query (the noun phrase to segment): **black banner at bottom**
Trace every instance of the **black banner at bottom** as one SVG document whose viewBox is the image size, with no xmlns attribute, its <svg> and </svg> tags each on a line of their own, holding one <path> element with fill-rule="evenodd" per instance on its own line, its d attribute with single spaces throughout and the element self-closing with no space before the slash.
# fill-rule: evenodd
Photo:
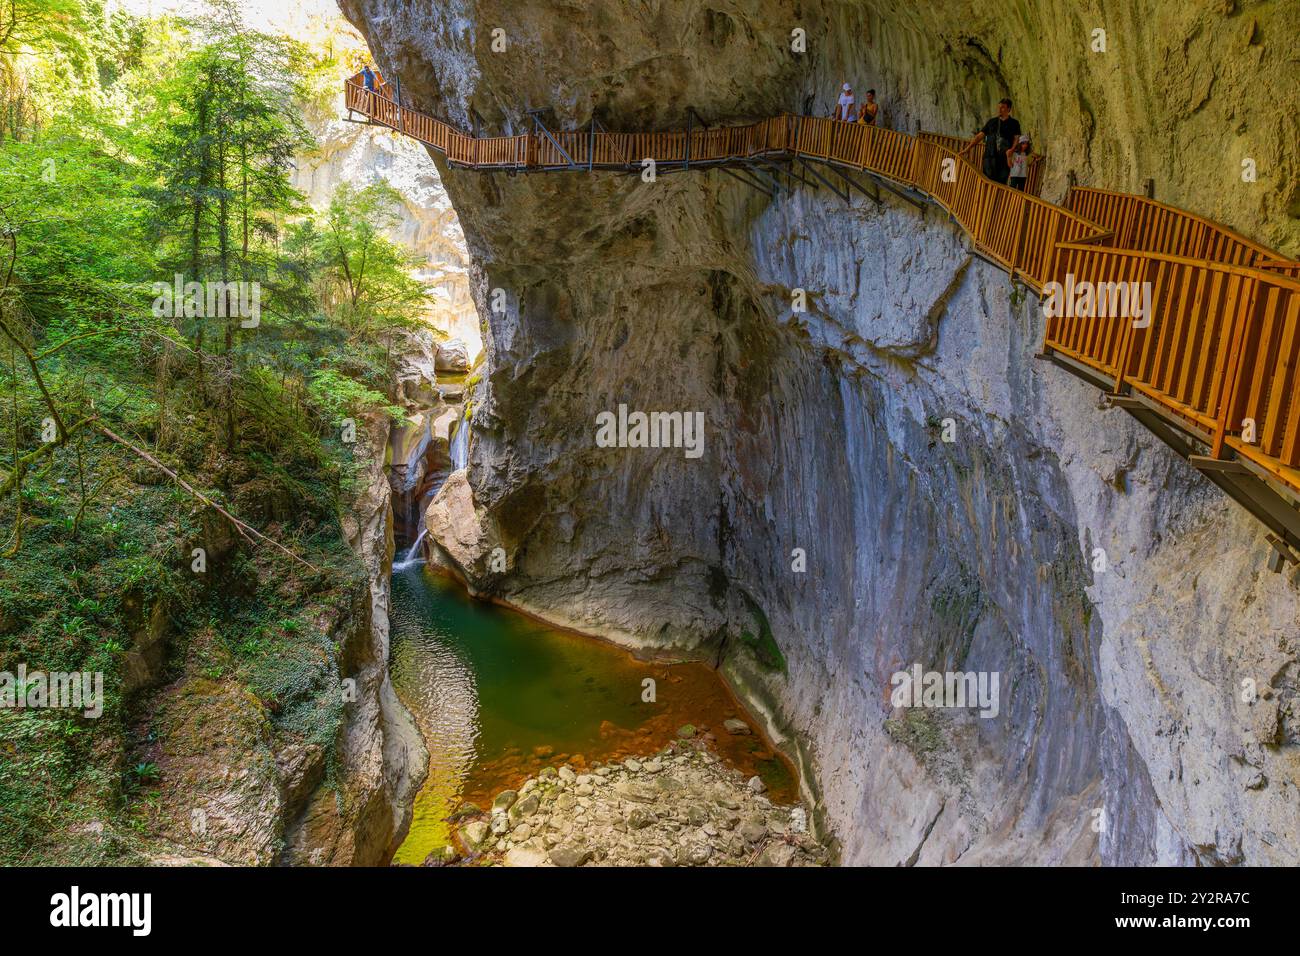
<svg viewBox="0 0 1300 956">
<path fill-rule="evenodd" d="M 1071 941 L 1101 936 L 1184 939 L 1192 933 L 1224 943 L 1261 929 L 1277 932 L 1293 923 L 1295 873 L 1277 869 L 777 869 L 554 870 L 548 872 L 479 868 L 318 869 L 156 868 L 152 869 L 0 870 L 0 891 L 9 941 L 47 935 L 78 940 L 196 942 L 196 932 L 222 940 L 251 934 L 259 942 L 368 942 L 433 921 L 440 941 L 460 927 L 477 936 L 515 928 L 530 938 L 539 930 L 562 927 L 578 936 L 603 927 L 619 932 L 694 910 L 706 920 L 692 920 L 692 938 L 713 934 L 730 945 L 748 936 L 767 944 L 783 920 L 805 935 L 812 919 L 818 931 L 864 933 L 872 940 L 965 932 L 974 925 L 998 926 L 996 933 L 1041 930 Z"/>
</svg>

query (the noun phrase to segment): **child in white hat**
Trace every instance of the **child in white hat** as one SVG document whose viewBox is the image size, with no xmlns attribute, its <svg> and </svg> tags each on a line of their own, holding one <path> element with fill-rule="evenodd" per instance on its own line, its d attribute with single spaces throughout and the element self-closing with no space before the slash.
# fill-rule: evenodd
<svg viewBox="0 0 1300 956">
<path fill-rule="evenodd" d="M 1030 137 L 1026 134 L 1022 134 L 1017 137 L 1017 141 L 1007 153 L 1009 170 L 1008 186 L 1023 191 L 1026 186 L 1028 171 L 1028 163 L 1031 150 Z"/>
</svg>

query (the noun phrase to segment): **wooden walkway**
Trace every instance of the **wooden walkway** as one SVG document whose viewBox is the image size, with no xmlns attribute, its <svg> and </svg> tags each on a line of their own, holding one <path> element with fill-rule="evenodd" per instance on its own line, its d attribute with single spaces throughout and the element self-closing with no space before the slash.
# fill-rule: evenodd
<svg viewBox="0 0 1300 956">
<path fill-rule="evenodd" d="M 1102 389 L 1268 527 L 1274 571 L 1300 560 L 1300 265 L 1210 220 L 1142 196 L 1072 186 L 1062 206 L 1040 199 L 1041 163 L 1025 193 L 983 177 L 967 140 L 933 133 L 912 134 L 825 118 L 784 114 L 747 125 L 646 133 L 607 132 L 594 123 L 585 131 L 536 131 L 509 137 L 473 137 L 421 112 L 399 106 L 381 77 L 369 92 L 357 74 L 345 82 L 346 107 L 442 152 L 453 165 L 488 171 L 612 170 L 638 173 L 652 159 L 658 172 L 719 168 L 766 192 L 778 188 L 774 175 L 834 189 L 847 200 L 854 188 L 871 195 L 854 176 L 861 174 L 915 202 L 930 200 L 945 209 L 970 237 L 976 251 L 1047 300 L 1092 292 L 1090 309 L 1069 309 L 1047 319 L 1042 355 Z M 1141 320 L 1125 307 L 1130 290 L 1150 289 L 1150 312 Z"/>
</svg>

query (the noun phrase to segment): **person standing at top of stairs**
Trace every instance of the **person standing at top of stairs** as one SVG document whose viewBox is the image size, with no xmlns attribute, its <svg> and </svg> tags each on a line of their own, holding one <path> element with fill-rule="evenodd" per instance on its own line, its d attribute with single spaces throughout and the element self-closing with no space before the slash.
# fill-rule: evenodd
<svg viewBox="0 0 1300 956">
<path fill-rule="evenodd" d="M 1010 170 L 1008 162 L 1008 152 L 1018 141 L 1021 131 L 1019 121 L 1011 115 L 1012 103 L 1010 99 L 1006 98 L 999 101 L 996 117 L 990 119 L 972 140 L 972 144 L 984 143 L 985 149 L 983 172 L 989 178 L 1006 186 Z"/>
</svg>

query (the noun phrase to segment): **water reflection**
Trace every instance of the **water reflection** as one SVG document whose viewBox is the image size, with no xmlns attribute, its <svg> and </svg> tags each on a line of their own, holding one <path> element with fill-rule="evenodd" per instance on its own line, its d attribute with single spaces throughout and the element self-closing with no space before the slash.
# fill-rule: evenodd
<svg viewBox="0 0 1300 956">
<path fill-rule="evenodd" d="M 730 735 L 721 729 L 726 718 L 746 718 L 711 667 L 698 663 L 665 664 L 639 660 L 613 645 L 547 627 L 519 613 L 470 599 L 456 583 L 414 564 L 394 574 L 392 581 L 392 674 L 395 688 L 416 719 L 431 755 L 427 782 L 416 800 L 410 833 L 395 857 L 396 862 L 420 864 L 430 851 L 451 841 L 446 817 L 467 799 L 485 808 L 498 791 L 516 785 L 545 766 L 566 763 L 576 766 L 657 752 L 687 723 L 715 732 L 717 751 L 746 774 L 761 774 L 776 802 L 793 802 L 797 785 L 789 767 L 758 735 Z M 654 680 L 654 700 L 646 700 L 645 680 Z"/>
</svg>

